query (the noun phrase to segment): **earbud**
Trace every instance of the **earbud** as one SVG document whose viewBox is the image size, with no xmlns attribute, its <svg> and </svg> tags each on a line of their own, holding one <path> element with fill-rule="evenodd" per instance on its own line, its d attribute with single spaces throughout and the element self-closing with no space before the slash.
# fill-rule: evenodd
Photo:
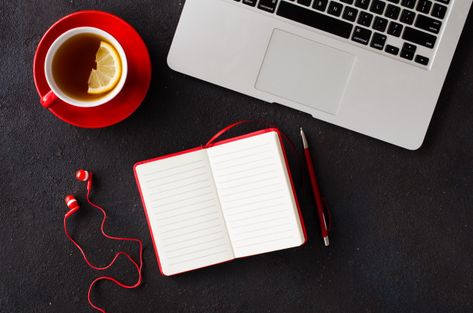
<svg viewBox="0 0 473 313">
<path fill-rule="evenodd" d="M 92 172 L 81 169 L 77 171 L 76 172 L 76 179 L 80 181 L 87 182 L 87 189 L 89 192 L 92 186 Z"/>
<path fill-rule="evenodd" d="M 69 210 L 66 214 L 66 218 L 67 218 L 79 210 L 80 207 L 77 200 L 74 196 L 70 195 L 69 195 L 65 197 L 65 201 L 67 206 L 69 209 Z"/>
<path fill-rule="evenodd" d="M 88 180 L 88 179 L 92 177 L 91 173 L 88 171 L 81 169 L 76 171 L 76 179 L 80 181 L 84 181 L 84 182 Z"/>
</svg>

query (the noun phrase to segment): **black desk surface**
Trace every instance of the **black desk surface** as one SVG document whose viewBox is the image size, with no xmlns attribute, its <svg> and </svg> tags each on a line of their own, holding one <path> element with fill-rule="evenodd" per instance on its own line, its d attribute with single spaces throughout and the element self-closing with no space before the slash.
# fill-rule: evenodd
<svg viewBox="0 0 473 313">
<path fill-rule="evenodd" d="M 412 152 L 324 123 L 294 110 L 262 102 L 171 71 L 165 61 L 184 1 L 1 1 L 0 6 L 0 174 L 1 178 L 0 199 L 0 312 L 90 312 L 86 298 L 88 284 L 97 274 L 87 268 L 80 255 L 63 234 L 62 219 L 65 212 L 64 195 L 73 193 L 83 200 L 85 186 L 74 179 L 75 170 L 82 167 L 95 171 L 97 178 L 94 199 L 108 209 L 110 219 L 107 227 L 111 233 L 141 237 L 145 243 L 144 283 L 139 289 L 128 291 L 104 282 L 94 291 L 94 299 L 112 312 L 473 312 L 473 144 L 472 133 L 473 111 L 473 19 L 470 15 L 424 145 L 420 150 Z M 169 278 L 160 276 L 131 166 L 137 161 L 202 144 L 223 126 L 240 119 L 264 119 L 274 121 L 299 144 L 298 127 L 304 126 L 317 153 L 316 162 L 323 191 L 333 211 L 334 226 L 331 247 L 323 248 L 308 187 L 301 185 L 299 166 L 293 164 L 296 183 L 309 236 L 308 244 L 299 248 L 243 259 Z M 81 9 L 103 9 L 125 19 L 135 27 L 148 45 L 153 65 L 153 79 L 148 96 L 137 112 L 124 122 L 109 128 L 97 130 L 80 129 L 63 123 L 40 106 L 32 77 L 32 61 L 36 45 L 47 28 L 60 17 Z M 102 240 L 98 233 L 99 214 L 84 204 L 82 213 L 71 222 L 71 231 L 91 255 L 92 261 L 106 263 L 119 247 L 132 248 Z M 113 272 L 130 282 L 136 279 L 132 267 L 123 260 Z"/>
</svg>

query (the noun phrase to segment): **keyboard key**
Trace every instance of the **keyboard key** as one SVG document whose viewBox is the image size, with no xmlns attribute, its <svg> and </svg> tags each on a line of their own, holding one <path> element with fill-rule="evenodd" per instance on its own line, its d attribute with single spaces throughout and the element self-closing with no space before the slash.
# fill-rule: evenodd
<svg viewBox="0 0 473 313">
<path fill-rule="evenodd" d="M 401 49 L 400 57 L 405 59 L 412 60 L 416 51 L 417 47 L 414 45 L 407 43 L 406 42 L 403 46 L 402 51 Z"/>
<path fill-rule="evenodd" d="M 259 5 L 258 3 L 258 8 L 265 11 L 272 13 L 275 11 L 278 0 L 260 0 Z"/>
<path fill-rule="evenodd" d="M 297 0 L 297 3 L 307 6 L 310 6 L 311 2 L 311 0 Z"/>
<path fill-rule="evenodd" d="M 341 14 L 343 7 L 343 5 L 339 3 L 337 3 L 333 1 L 331 1 L 328 9 L 328 13 L 335 16 L 339 17 Z"/>
<path fill-rule="evenodd" d="M 395 55 L 397 56 L 398 54 L 400 49 L 396 47 L 391 45 L 387 45 L 385 51 L 390 54 Z"/>
<path fill-rule="evenodd" d="M 376 17 L 373 24 L 372 28 L 378 31 L 383 32 L 385 31 L 388 24 L 388 20 L 384 18 L 380 17 Z"/>
<path fill-rule="evenodd" d="M 400 57 L 408 60 L 412 60 L 414 57 L 414 53 L 410 52 L 411 51 L 401 50 Z"/>
<path fill-rule="evenodd" d="M 353 28 L 352 24 L 308 9 L 283 1 L 281 1 L 279 7 L 277 11 L 277 15 L 281 16 L 306 25 L 312 27 L 322 30 L 337 36 L 349 39 L 350 35 Z"/>
<path fill-rule="evenodd" d="M 403 47 L 403 51 L 404 50 L 410 51 L 415 53 L 417 49 L 418 48 L 414 45 L 409 43 L 404 43 Z"/>
<path fill-rule="evenodd" d="M 417 5 L 416 10 L 422 13 L 427 14 L 429 13 L 432 6 L 432 2 L 427 0 L 419 0 L 418 4 Z"/>
<path fill-rule="evenodd" d="M 355 21 L 358 14 L 358 10 L 354 8 L 347 6 L 346 6 L 344 10 L 343 16 L 342 17 L 347 20 L 353 22 Z"/>
<path fill-rule="evenodd" d="M 355 5 L 357 7 L 363 9 L 368 9 L 370 1 L 371 0 L 356 0 Z"/>
<path fill-rule="evenodd" d="M 255 6 L 257 1 L 258 0 L 243 0 L 242 3 L 243 3 L 250 6 Z"/>
<path fill-rule="evenodd" d="M 450 2 L 450 0 L 438 0 L 436 1 L 441 2 L 448 5 Z"/>
<path fill-rule="evenodd" d="M 387 30 L 388 34 L 389 34 L 396 37 L 399 37 L 401 34 L 403 27 L 401 24 L 395 22 L 391 22 L 389 25 L 388 32 Z"/>
<path fill-rule="evenodd" d="M 429 48 L 433 48 L 435 45 L 437 38 L 436 36 L 426 33 L 410 27 L 406 27 L 402 37 L 405 40 L 424 46 Z"/>
<path fill-rule="evenodd" d="M 352 38 L 353 41 L 366 45 L 368 44 L 372 33 L 370 30 L 360 27 L 356 26 Z"/>
<path fill-rule="evenodd" d="M 415 12 L 405 9 L 404 9 L 401 15 L 400 21 L 403 23 L 410 25 L 412 25 L 414 21 L 416 15 Z"/>
<path fill-rule="evenodd" d="M 328 1 L 329 0 L 315 0 L 313 5 L 312 7 L 317 10 L 321 11 L 325 11 L 327 7 Z"/>
<path fill-rule="evenodd" d="M 416 0 L 402 0 L 401 3 L 401 5 L 412 9 L 414 8 Z"/>
<path fill-rule="evenodd" d="M 423 15 L 418 15 L 417 20 L 416 18 L 415 26 L 418 28 L 438 34 L 442 25 L 442 22 Z"/>
<path fill-rule="evenodd" d="M 415 62 L 420 64 L 423 65 L 428 65 L 429 63 L 429 58 L 419 55 L 416 55 L 415 60 Z"/>
<path fill-rule="evenodd" d="M 376 14 L 382 14 L 384 11 L 386 4 L 385 2 L 377 0 L 374 0 L 370 8 L 370 11 Z"/>
<path fill-rule="evenodd" d="M 383 50 L 386 42 L 387 36 L 379 33 L 375 33 L 373 36 L 370 46 L 374 48 L 379 50 Z"/>
<path fill-rule="evenodd" d="M 400 0 L 387 0 L 387 1 L 397 4 L 399 4 Z"/>
<path fill-rule="evenodd" d="M 397 20 L 399 16 L 401 10 L 400 7 L 390 4 L 387 7 L 385 14 L 385 16 L 392 19 Z"/>
<path fill-rule="evenodd" d="M 370 26 L 373 19 L 373 15 L 369 13 L 365 12 L 361 12 L 360 14 L 357 22 L 362 25 L 368 27 Z"/>
<path fill-rule="evenodd" d="M 444 19 L 445 16 L 447 11 L 447 7 L 436 3 L 433 8 L 431 15 L 434 17 L 441 19 Z"/>
<path fill-rule="evenodd" d="M 354 0 L 340 0 L 341 2 L 352 5 L 354 2 Z"/>
</svg>

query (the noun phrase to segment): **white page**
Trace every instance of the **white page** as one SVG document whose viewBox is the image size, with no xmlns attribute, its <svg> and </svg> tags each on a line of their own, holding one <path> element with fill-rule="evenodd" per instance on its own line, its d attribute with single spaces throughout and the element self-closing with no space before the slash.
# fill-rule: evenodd
<svg viewBox="0 0 473 313">
<path fill-rule="evenodd" d="M 135 167 L 146 208 L 150 225 L 158 252 L 162 270 L 165 275 L 170 275 L 226 261 L 234 258 L 233 252 L 223 218 L 206 151 L 201 149 L 193 152 L 142 164 Z"/>
<path fill-rule="evenodd" d="M 297 208 L 279 139 L 276 132 L 270 132 L 247 138 L 212 147 L 207 150 L 219 196 L 223 213 L 232 244 L 235 257 L 242 257 L 301 245 L 305 241 Z"/>
</svg>

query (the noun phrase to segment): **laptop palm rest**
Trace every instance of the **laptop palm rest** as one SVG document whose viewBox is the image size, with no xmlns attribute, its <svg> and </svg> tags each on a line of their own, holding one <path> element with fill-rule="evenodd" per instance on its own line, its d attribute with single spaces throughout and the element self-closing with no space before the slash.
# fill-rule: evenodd
<svg viewBox="0 0 473 313">
<path fill-rule="evenodd" d="M 330 114 L 336 114 L 338 110 L 353 68 L 355 59 L 353 55 L 283 31 L 275 29 L 273 33 L 255 85 L 256 89 Z"/>
</svg>

